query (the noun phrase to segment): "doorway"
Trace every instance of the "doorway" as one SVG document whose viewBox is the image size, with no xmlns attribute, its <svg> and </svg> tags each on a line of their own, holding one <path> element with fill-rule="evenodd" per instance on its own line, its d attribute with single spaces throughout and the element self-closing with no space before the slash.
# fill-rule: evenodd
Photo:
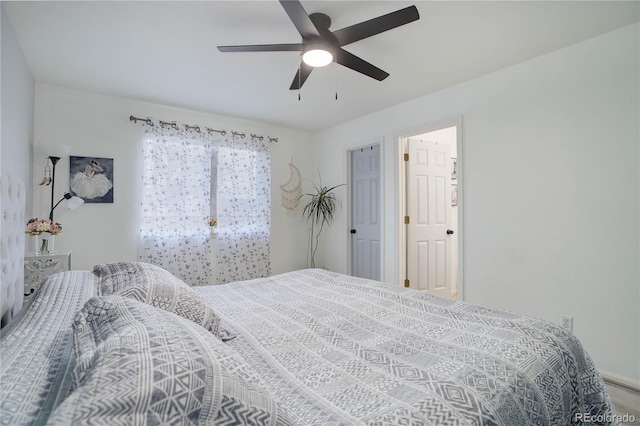
<svg viewBox="0 0 640 426">
<path fill-rule="evenodd" d="M 424 127 L 399 138 L 400 158 L 400 217 L 402 218 L 400 252 L 400 273 L 405 286 L 454 299 L 462 297 L 461 274 L 461 181 L 459 168 L 461 147 L 460 120 L 450 122 Z"/>
</svg>

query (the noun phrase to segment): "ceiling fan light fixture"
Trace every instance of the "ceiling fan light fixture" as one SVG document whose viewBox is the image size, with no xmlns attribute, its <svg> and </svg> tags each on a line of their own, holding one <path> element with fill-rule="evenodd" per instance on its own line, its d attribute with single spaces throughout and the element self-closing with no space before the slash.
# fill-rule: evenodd
<svg viewBox="0 0 640 426">
<path fill-rule="evenodd" d="M 333 61 L 333 54 L 324 47 L 312 47 L 304 52 L 302 58 L 303 62 L 312 67 L 323 67 L 329 64 Z"/>
<path fill-rule="evenodd" d="M 417 20 L 421 17 L 415 5 L 410 6 L 331 32 L 331 18 L 327 15 L 319 12 L 308 14 L 299 0 L 279 0 L 279 2 L 302 38 L 301 43 L 218 46 L 219 52 L 276 52 L 293 51 L 302 53 L 294 79 L 288 89 L 293 90 L 299 90 L 312 72 L 314 68 L 326 66 L 333 62 L 381 82 L 388 77 L 388 73 L 342 48 L 344 46 L 393 29 Z"/>
</svg>

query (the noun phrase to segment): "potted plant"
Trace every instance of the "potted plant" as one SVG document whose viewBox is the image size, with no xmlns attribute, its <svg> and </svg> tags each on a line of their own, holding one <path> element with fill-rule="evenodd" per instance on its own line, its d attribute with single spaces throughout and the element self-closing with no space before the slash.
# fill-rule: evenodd
<svg viewBox="0 0 640 426">
<path fill-rule="evenodd" d="M 319 186 L 314 183 L 315 192 L 301 195 L 301 198 L 305 196 L 312 197 L 303 208 L 302 215 L 306 220 L 311 222 L 311 238 L 310 242 L 311 262 L 311 267 L 315 269 L 315 254 L 317 250 L 320 235 L 325 225 L 330 225 L 335 218 L 336 206 L 339 202 L 332 191 L 337 188 L 345 184 L 341 184 L 328 188 L 320 182 Z M 314 237 L 314 227 L 319 226 L 317 232 Z"/>
</svg>

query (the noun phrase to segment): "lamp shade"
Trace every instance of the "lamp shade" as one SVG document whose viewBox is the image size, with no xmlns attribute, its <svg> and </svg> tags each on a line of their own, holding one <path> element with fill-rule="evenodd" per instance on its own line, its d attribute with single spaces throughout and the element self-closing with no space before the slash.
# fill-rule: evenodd
<svg viewBox="0 0 640 426">
<path fill-rule="evenodd" d="M 306 46 L 305 47 L 302 58 L 303 62 L 310 66 L 315 67 L 321 67 L 325 66 L 329 64 L 333 61 L 333 54 L 327 48 L 324 44 L 320 43 L 313 43 Z"/>
<path fill-rule="evenodd" d="M 67 200 L 67 207 L 71 210 L 75 209 L 79 207 L 84 203 L 83 199 L 76 196 L 73 196 L 69 193 L 65 193 L 63 197 L 52 207 L 49 215 L 49 219 L 53 222 L 53 215 L 54 211 L 62 201 Z"/>
<path fill-rule="evenodd" d="M 76 196 L 72 196 L 69 200 L 68 198 L 67 205 L 68 209 L 73 210 L 81 206 L 84 202 L 85 201 L 81 198 Z"/>
</svg>

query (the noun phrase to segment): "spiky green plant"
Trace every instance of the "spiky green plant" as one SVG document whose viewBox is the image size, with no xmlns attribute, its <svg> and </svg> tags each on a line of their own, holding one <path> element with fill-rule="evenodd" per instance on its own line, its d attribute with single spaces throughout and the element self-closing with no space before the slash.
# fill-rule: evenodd
<svg viewBox="0 0 640 426">
<path fill-rule="evenodd" d="M 332 191 L 337 188 L 345 184 L 341 184 L 328 188 L 321 183 L 317 186 L 314 182 L 315 193 L 309 193 L 301 195 L 301 197 L 307 196 L 311 197 L 307 204 L 303 207 L 302 215 L 306 220 L 311 222 L 311 234 L 312 238 L 310 242 L 311 246 L 311 267 L 315 268 L 315 255 L 318 247 L 319 237 L 325 225 L 329 225 L 334 221 L 335 217 L 336 206 L 339 202 Z M 315 235 L 315 247 L 314 244 L 314 225 L 319 225 L 319 229 Z"/>
</svg>

